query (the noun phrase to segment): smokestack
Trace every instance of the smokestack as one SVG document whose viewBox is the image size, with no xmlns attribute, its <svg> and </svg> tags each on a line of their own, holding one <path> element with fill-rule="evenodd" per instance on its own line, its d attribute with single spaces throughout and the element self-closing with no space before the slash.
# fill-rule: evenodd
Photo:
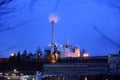
<svg viewBox="0 0 120 80">
<path fill-rule="evenodd" d="M 51 33 L 51 44 L 54 44 L 54 34 L 55 30 L 54 32 L 54 26 L 55 22 L 53 20 L 51 23 L 52 30 Z"/>
<path fill-rule="evenodd" d="M 50 20 L 52 29 L 51 31 L 51 45 L 54 46 L 55 42 L 54 43 L 55 35 L 54 37 L 55 33 L 55 28 L 54 30 L 55 26 L 55 22 L 56 24 L 58 20 L 58 18 L 55 14 L 51 14 L 49 17 L 49 22 Z"/>
</svg>

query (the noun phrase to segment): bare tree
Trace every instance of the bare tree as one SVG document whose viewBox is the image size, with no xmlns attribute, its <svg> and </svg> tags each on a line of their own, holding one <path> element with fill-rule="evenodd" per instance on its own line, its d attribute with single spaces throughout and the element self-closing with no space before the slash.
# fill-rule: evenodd
<svg viewBox="0 0 120 80">
<path fill-rule="evenodd" d="M 119 4 L 117 4 L 113 2 L 111 2 L 112 6 L 119 10 L 120 10 L 120 6 L 119 3 L 120 5 L 120 1 L 118 2 Z"/>
<path fill-rule="evenodd" d="M 18 24 L 17 25 L 9 26 L 9 23 L 7 26 L 7 22 L 9 22 L 9 19 L 12 17 L 8 15 L 8 14 L 16 12 L 21 10 L 24 9 L 25 5 L 26 4 L 21 4 L 23 5 L 19 7 L 17 6 L 16 8 L 16 5 L 12 5 L 11 7 L 11 3 L 12 3 L 16 0 L 0 0 L 0 32 L 7 31 L 8 30 L 12 30 L 22 26 L 23 25 L 32 21 L 33 21 L 33 19 L 29 19 Z"/>
<path fill-rule="evenodd" d="M 10 5 L 16 0 L 0 0 L 0 32 L 7 31 L 8 30 L 12 30 L 25 24 L 33 20 L 31 19 L 30 21 L 30 19 L 21 23 L 14 26 L 9 27 L 9 25 L 7 25 L 7 23 L 11 17 L 11 16 L 7 14 L 13 13 L 22 9 L 24 7 L 16 8 L 15 5 Z M 2 53 L 11 49 L 15 47 L 16 46 L 12 46 L 10 47 L 0 51 L 0 53 Z"/>
<path fill-rule="evenodd" d="M 42 51 L 40 47 L 38 47 L 36 51 L 37 58 L 39 59 L 42 55 Z"/>
<path fill-rule="evenodd" d="M 3 24 L 4 26 L 8 19 L 8 18 L 4 16 L 12 12 L 13 11 L 12 8 L 9 7 L 9 4 L 14 0 L 0 0 L 0 28 L 3 27 Z"/>
</svg>

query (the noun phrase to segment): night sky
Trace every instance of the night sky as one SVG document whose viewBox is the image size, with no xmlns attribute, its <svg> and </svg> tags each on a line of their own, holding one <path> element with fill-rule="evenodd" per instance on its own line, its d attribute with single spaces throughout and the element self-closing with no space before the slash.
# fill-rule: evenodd
<svg viewBox="0 0 120 80">
<path fill-rule="evenodd" d="M 59 45 L 64 44 L 65 39 L 67 39 L 74 48 L 77 44 L 79 46 L 81 50 L 84 49 L 92 56 L 101 55 L 107 55 L 110 53 L 117 53 L 120 49 L 120 5 L 120 1 L 118 0 L 15 0 L 9 4 L 9 7 L 15 9 L 12 13 L 5 15 L 4 16 L 4 17 L 8 17 L 8 19 L 4 27 L 0 27 L 0 57 L 8 57 L 11 53 L 15 52 L 17 54 L 18 50 L 22 52 L 26 49 L 28 52 L 31 51 L 34 53 L 37 48 L 41 47 L 42 50 L 50 44 L 51 38 L 51 24 L 48 19 L 48 17 L 52 14 L 53 14 L 57 15 L 58 19 L 58 21 L 55 25 L 55 42 Z M 7 20 L 3 20 L 3 22 L 5 21 Z M 9 26 L 9 29 L 5 29 L 8 28 Z"/>
</svg>

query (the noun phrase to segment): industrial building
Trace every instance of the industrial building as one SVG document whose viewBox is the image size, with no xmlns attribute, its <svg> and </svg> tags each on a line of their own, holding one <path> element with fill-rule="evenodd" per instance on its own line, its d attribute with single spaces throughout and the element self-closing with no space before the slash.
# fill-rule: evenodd
<svg viewBox="0 0 120 80">
<path fill-rule="evenodd" d="M 73 58 L 63 58 L 59 60 L 61 61 L 54 63 L 56 64 L 50 64 L 52 63 L 48 64 L 44 64 L 43 68 L 43 72 L 41 72 L 45 75 L 58 75 L 56 76 L 60 75 L 63 76 L 65 80 L 78 80 L 82 77 L 80 76 L 87 75 L 85 76 L 92 75 L 96 75 L 107 74 L 108 72 L 108 68 L 109 66 L 107 60 L 107 56 L 101 56 L 97 57 L 89 57 Z"/>
</svg>

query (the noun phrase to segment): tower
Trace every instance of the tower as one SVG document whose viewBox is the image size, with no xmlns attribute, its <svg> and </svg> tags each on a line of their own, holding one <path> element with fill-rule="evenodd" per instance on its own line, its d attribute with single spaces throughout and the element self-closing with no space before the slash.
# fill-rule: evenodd
<svg viewBox="0 0 120 80">
<path fill-rule="evenodd" d="M 55 43 L 55 23 L 59 22 L 58 21 L 58 17 L 54 14 L 52 14 L 49 16 L 49 20 L 51 23 L 51 53 L 53 53 L 55 49 L 56 44 Z"/>
<path fill-rule="evenodd" d="M 54 40 L 55 36 L 54 37 L 55 34 L 55 28 L 54 30 L 55 25 L 54 27 L 55 23 L 53 20 L 51 23 L 51 45 L 54 45 L 55 44 Z"/>
</svg>

